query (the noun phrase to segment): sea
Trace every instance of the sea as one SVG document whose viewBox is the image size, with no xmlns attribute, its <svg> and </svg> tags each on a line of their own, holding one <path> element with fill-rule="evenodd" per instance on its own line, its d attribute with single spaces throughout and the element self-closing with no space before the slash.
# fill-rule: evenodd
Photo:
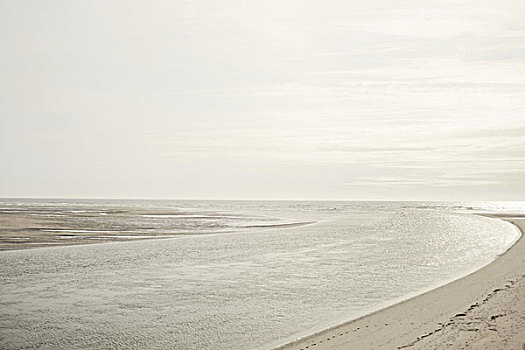
<svg viewBox="0 0 525 350">
<path fill-rule="evenodd" d="M 40 233 L 66 240 L 80 237 L 90 244 L 0 251 L 0 349 L 270 349 L 356 318 L 432 289 L 470 273 L 493 261 L 519 238 L 520 233 L 511 223 L 480 215 L 490 213 L 525 214 L 525 202 L 365 202 L 293 201 L 224 201 L 0 199 L 0 221 L 14 215 L 41 218 L 59 223 L 56 228 L 30 228 L 35 235 Z M 112 241 L 117 236 L 126 241 Z"/>
</svg>

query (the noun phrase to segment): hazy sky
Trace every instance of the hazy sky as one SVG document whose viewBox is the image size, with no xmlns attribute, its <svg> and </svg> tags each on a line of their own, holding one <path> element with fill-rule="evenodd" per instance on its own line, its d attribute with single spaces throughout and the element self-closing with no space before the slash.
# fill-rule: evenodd
<svg viewBox="0 0 525 350">
<path fill-rule="evenodd" d="M 451 1 L 331 0 L 88 1 L 0 1 L 0 197 L 64 197 L 278 199 L 332 199 L 525 200 L 525 1 L 500 0 Z"/>
</svg>

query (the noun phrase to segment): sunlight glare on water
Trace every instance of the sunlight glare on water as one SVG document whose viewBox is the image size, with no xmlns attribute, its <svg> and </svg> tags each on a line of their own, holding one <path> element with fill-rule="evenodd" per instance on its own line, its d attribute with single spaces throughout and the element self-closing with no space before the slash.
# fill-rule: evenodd
<svg viewBox="0 0 525 350">
<path fill-rule="evenodd" d="M 197 202 L 181 204 L 178 209 L 208 218 L 211 210 L 227 217 L 257 218 L 258 222 L 316 222 L 305 226 L 268 229 L 254 228 L 237 222 L 232 226 L 250 227 L 203 235 L 196 229 L 195 234 L 169 239 L 10 251 L 0 253 L 1 272 L 0 303 L 1 347 L 7 349 L 30 347 L 42 349 L 77 348 L 169 349 L 230 349 L 269 348 L 353 318 L 375 309 L 459 277 L 489 262 L 506 249 L 518 238 L 518 232 L 511 224 L 494 219 L 466 214 L 452 205 L 447 208 L 442 204 L 408 205 L 402 203 L 244 202 Z M 106 204 L 61 203 L 61 209 L 65 206 L 110 212 Z M 30 204 L 3 203 L 1 208 L 22 209 Z M 118 205 L 139 209 L 140 203 Z M 135 220 L 153 220 L 138 213 Z"/>
</svg>

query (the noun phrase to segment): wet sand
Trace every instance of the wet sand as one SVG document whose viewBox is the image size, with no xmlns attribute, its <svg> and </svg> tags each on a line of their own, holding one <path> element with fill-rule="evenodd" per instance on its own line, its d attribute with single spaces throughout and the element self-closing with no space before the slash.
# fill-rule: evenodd
<svg viewBox="0 0 525 350">
<path fill-rule="evenodd" d="M 0 251 L 47 247 L 91 244 L 122 241 L 173 238 L 188 235 L 199 235 L 238 232 L 242 230 L 261 230 L 303 226 L 313 224 L 313 221 L 283 221 L 261 216 L 213 211 L 197 211 L 157 207 L 145 208 L 110 206 L 86 206 L 78 202 L 76 206 L 33 205 L 29 203 L 19 208 L 15 207 L 0 208 Z M 236 226 L 229 222 L 221 222 L 221 220 L 232 220 L 242 225 Z"/>
<path fill-rule="evenodd" d="M 347 323 L 302 339 L 279 348 L 283 350 L 360 349 L 520 349 L 525 349 L 525 239 L 521 238 L 507 252 L 485 267 L 467 276 L 436 289 L 403 302 Z M 512 222 L 524 232 L 525 228 L 525 216 L 513 215 L 506 218 L 502 214 L 496 217 Z"/>
<path fill-rule="evenodd" d="M 137 216 L 144 217 L 153 217 L 157 216 L 166 218 L 173 217 L 177 218 L 190 217 L 196 217 L 193 212 L 176 211 L 158 208 L 153 209 L 107 208 L 84 210 L 81 206 L 70 208 L 65 212 L 61 214 L 52 207 L 31 208 L 30 213 L 16 210 L 0 212 L 0 251 L 59 246 L 81 245 L 134 240 L 171 238 L 195 234 L 191 229 L 186 232 L 174 228 L 173 231 L 159 232 L 155 225 L 148 224 L 140 225 L 127 223 L 131 221 L 136 221 Z M 290 227 L 308 224 L 310 222 L 301 222 L 297 223 L 274 223 L 270 227 Z M 101 211 L 104 216 L 113 220 L 101 220 Z M 222 217 L 218 214 L 212 212 L 210 217 Z M 261 225 L 252 227 L 264 229 L 269 227 Z M 207 234 L 215 232 L 199 232 L 199 234 Z M 119 223 L 115 223 L 116 218 Z"/>
<path fill-rule="evenodd" d="M 150 233 L 146 230 L 139 232 L 127 232 L 118 228 L 93 225 L 93 221 L 85 221 L 96 215 L 91 213 L 80 213 L 73 217 L 69 218 L 62 216 L 39 217 L 24 213 L 13 212 L 0 214 L 0 251 L 24 249 L 43 247 L 88 244 L 145 239 L 169 238 L 174 236 L 168 234 L 162 235 Z M 178 215 L 181 213 L 174 213 L 167 211 L 150 211 L 145 210 L 138 212 L 143 215 L 168 214 Z M 109 214 L 116 216 L 124 216 L 138 213 L 133 211 L 115 210 Z"/>
</svg>

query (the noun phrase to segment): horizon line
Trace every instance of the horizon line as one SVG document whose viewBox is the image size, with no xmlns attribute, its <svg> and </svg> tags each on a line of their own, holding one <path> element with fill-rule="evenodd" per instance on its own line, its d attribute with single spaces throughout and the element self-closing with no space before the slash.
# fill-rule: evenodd
<svg viewBox="0 0 525 350">
<path fill-rule="evenodd" d="M 249 199 L 245 198 L 167 198 L 137 197 L 39 197 L 23 196 L 21 197 L 0 197 L 0 200 L 22 200 L 33 199 L 56 200 L 112 200 L 135 201 L 143 200 L 146 201 L 279 201 L 284 202 L 288 201 L 303 202 L 524 202 L 525 200 L 506 200 L 502 199 L 498 200 L 491 199 L 479 200 L 470 199 L 466 200 L 450 199 L 451 200 L 435 199 L 292 199 L 286 199 L 282 198 L 278 199 L 269 199 L 253 198 Z"/>
</svg>

